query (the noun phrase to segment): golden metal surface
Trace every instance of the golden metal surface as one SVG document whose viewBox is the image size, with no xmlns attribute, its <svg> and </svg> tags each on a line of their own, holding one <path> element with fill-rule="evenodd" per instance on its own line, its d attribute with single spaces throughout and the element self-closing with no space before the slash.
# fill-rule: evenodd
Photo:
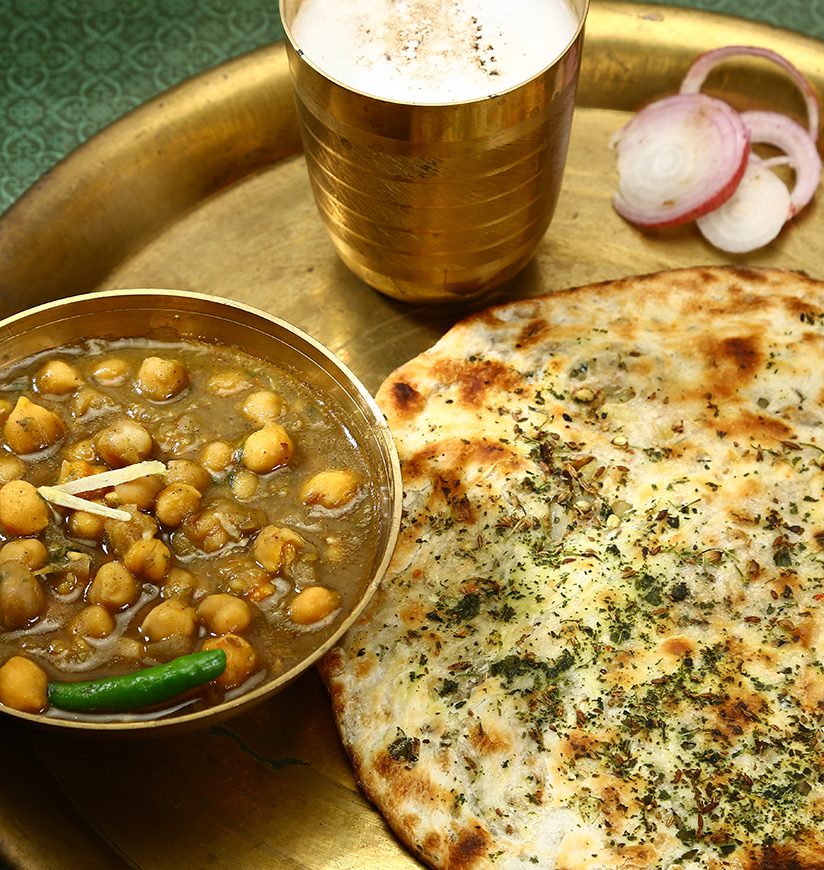
<svg viewBox="0 0 824 870">
<path fill-rule="evenodd" d="M 368 288 L 339 261 L 317 214 L 301 156 L 284 47 L 278 46 L 249 56 L 195 80 L 125 118 L 54 171 L 0 221 L 0 305 L 5 313 L 58 296 L 118 286 L 167 286 L 228 296 L 288 319 L 329 346 L 374 390 L 391 369 L 432 343 L 460 314 L 407 306 Z M 358 792 L 336 736 L 324 690 L 312 670 L 271 700 L 213 730 L 149 741 L 105 742 L 39 731 L 5 717 L 0 724 L 0 854 L 25 868 L 131 867 L 300 868 L 339 870 L 372 867 L 388 870 L 416 867 Z M 693 228 L 643 233 L 617 219 L 609 203 L 616 176 L 608 138 L 644 101 L 674 90 L 685 69 L 700 51 L 725 44 L 746 43 L 778 49 L 824 88 L 824 51 L 820 42 L 757 24 L 682 9 L 592 0 L 566 174 L 553 223 L 535 258 L 505 291 L 518 296 L 663 268 L 730 261 L 704 243 Z M 824 279 L 824 204 L 815 200 L 774 245 L 733 262 L 799 268 Z M 709 86 L 738 104 L 787 107 L 802 117 L 803 106 L 783 76 L 761 63 L 740 62 L 714 73 Z"/>
<path fill-rule="evenodd" d="M 560 190 L 570 134 L 588 0 L 572 0 L 580 24 L 570 44 L 551 65 L 520 86 L 493 98 L 444 105 L 411 104 L 385 101 L 348 88 L 322 74 L 292 42 L 291 26 L 299 9 L 301 0 L 281 0 L 280 11 L 285 30 L 306 162 L 318 210 L 339 256 L 361 279 L 390 296 L 409 303 L 434 304 L 465 302 L 482 297 L 521 270 L 534 254 L 549 225 Z"/>
<path fill-rule="evenodd" d="M 317 635 L 316 645 L 304 659 L 282 674 L 277 674 L 245 694 L 205 710 L 158 719 L 140 720 L 125 715 L 122 720 L 98 721 L 38 715 L 11 710 L 3 712 L 47 729 L 129 736 L 154 736 L 213 726 L 245 711 L 275 695 L 317 662 L 353 624 L 382 579 L 394 549 L 400 523 L 401 503 L 400 467 L 394 442 L 380 410 L 358 379 L 316 340 L 280 319 L 240 303 L 220 300 L 213 296 L 164 290 L 126 290 L 94 293 L 47 303 L 0 321 L 0 369 L 36 354 L 93 336 L 112 340 L 137 337 L 167 341 L 190 339 L 240 348 L 256 357 L 290 369 L 304 383 L 316 389 L 356 441 L 375 485 L 377 522 L 371 553 L 364 553 L 362 577 L 333 632 Z"/>
</svg>

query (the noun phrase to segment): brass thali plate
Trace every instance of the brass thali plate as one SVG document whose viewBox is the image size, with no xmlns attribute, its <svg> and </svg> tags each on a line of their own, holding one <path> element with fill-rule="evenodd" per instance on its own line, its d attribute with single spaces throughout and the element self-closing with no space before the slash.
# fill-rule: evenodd
<svg viewBox="0 0 824 870">
<path fill-rule="evenodd" d="M 32 188 L 0 221 L 0 316 L 55 298 L 96 290 L 131 287 L 164 287 L 218 294 L 262 308 L 291 322 L 332 348 L 373 391 L 392 369 L 439 338 L 462 312 L 410 308 L 361 285 L 336 258 L 314 208 L 302 160 L 284 48 L 276 44 L 209 71 L 133 112 L 79 149 Z M 24 868 L 212 867 L 400 870 L 417 866 L 359 793 L 336 735 L 324 689 L 311 672 L 274 699 L 212 730 L 147 741 L 102 741 L 51 733 L 0 716 L 0 858 Z M 728 262 L 799 269 L 824 278 L 824 205 L 819 197 L 777 242 L 760 252 L 734 259 L 714 252 L 692 228 L 642 233 L 620 221 L 609 204 L 616 177 L 609 137 L 647 100 L 673 92 L 693 58 L 706 49 L 733 43 L 765 46 L 784 54 L 824 91 L 824 48 L 819 41 L 751 22 L 684 9 L 592 0 L 567 171 L 555 219 L 533 263 L 507 289 L 508 296 L 526 296 L 584 283 L 669 268 Z M 803 119 L 803 105 L 787 79 L 761 62 L 740 62 L 714 74 L 707 88 L 739 107 L 781 107 Z"/>
</svg>

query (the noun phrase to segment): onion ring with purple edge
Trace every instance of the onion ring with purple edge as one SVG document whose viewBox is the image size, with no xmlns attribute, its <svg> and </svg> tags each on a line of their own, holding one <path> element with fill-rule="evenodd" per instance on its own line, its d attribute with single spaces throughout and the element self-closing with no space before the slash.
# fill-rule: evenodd
<svg viewBox="0 0 824 870">
<path fill-rule="evenodd" d="M 819 129 L 819 98 L 812 85 L 794 65 L 779 54 L 769 49 L 760 47 L 733 45 L 712 50 L 700 55 L 688 70 L 682 82 L 680 90 L 681 94 L 696 94 L 700 92 L 709 73 L 719 64 L 734 56 L 755 56 L 769 60 L 783 68 L 795 82 L 805 101 L 808 118 L 808 130 L 813 142 L 817 141 Z"/>
<path fill-rule="evenodd" d="M 749 155 L 749 134 L 738 113 L 724 102 L 704 94 L 678 94 L 651 103 L 639 112 L 614 136 L 611 144 L 617 148 L 619 188 L 613 199 L 615 210 L 633 224 L 648 227 L 663 227 L 683 224 L 715 209 L 732 195 L 744 173 Z"/>
<path fill-rule="evenodd" d="M 792 119 L 779 113 L 766 111 L 749 111 L 741 113 L 741 117 L 750 133 L 751 142 L 775 146 L 785 153 L 795 173 L 795 182 L 791 191 L 789 209 L 786 219 L 790 219 L 808 204 L 816 192 L 820 184 L 822 172 L 822 162 L 815 144 L 805 129 Z"/>
<path fill-rule="evenodd" d="M 733 196 L 717 209 L 703 216 L 695 222 L 705 239 L 717 248 L 729 253 L 746 253 L 767 245 L 778 236 L 786 222 L 790 203 L 790 192 L 782 180 L 758 156 L 752 154 L 742 179 Z"/>
</svg>

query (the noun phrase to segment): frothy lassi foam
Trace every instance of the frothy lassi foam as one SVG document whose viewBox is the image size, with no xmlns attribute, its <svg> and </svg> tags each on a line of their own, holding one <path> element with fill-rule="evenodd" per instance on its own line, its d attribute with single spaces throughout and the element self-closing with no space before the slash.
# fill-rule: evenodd
<svg viewBox="0 0 824 870">
<path fill-rule="evenodd" d="M 420 103 L 447 103 L 473 100 L 496 94 L 524 83 L 559 56 L 575 35 L 579 19 L 568 0 L 303 0 L 291 27 L 293 40 L 307 58 L 327 75 L 349 87 L 386 100 Z"/>
</svg>

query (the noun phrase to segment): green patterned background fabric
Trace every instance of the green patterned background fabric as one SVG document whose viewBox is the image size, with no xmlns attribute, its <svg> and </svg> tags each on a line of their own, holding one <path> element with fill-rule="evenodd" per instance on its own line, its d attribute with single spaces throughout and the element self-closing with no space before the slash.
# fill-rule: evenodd
<svg viewBox="0 0 824 870">
<path fill-rule="evenodd" d="M 196 73 L 283 37 L 276 0 L 0 0 L 0 213 L 4 210 L 49 168 L 92 135 L 133 108 Z M 669 4 L 751 18 L 824 38 L 824 0 L 668 0 Z"/>
</svg>

